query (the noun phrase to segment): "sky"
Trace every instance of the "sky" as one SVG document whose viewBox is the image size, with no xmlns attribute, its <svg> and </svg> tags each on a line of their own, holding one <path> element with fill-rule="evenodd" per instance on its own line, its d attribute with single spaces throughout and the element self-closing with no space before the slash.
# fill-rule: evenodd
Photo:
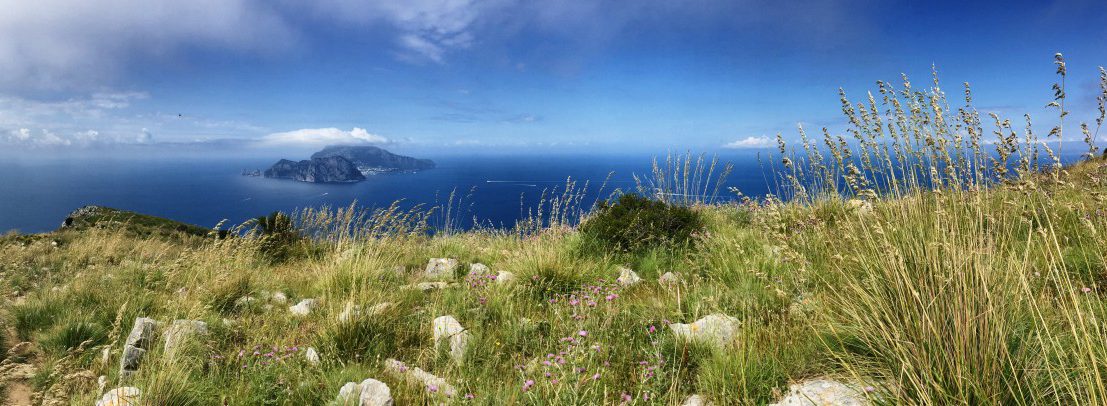
<svg viewBox="0 0 1107 406">
<path fill-rule="evenodd" d="M 837 88 L 859 101 L 880 80 L 896 82 L 904 72 L 916 83 L 928 83 L 932 64 L 939 70 L 945 88 L 959 93 L 962 81 L 972 83 L 977 108 L 1017 119 L 1024 113 L 1045 117 L 1054 77 L 1053 54 L 1061 51 L 1068 60 L 1070 109 L 1077 120 L 1093 121 L 1099 65 L 1107 65 L 1107 4 L 1103 0 L 963 1 L 822 0 L 637 0 L 633 1 L 437 0 L 378 1 L 374 0 L 0 0 L 0 152 L 49 154 L 84 152 L 147 156 L 161 151 L 242 154 L 313 150 L 328 144 L 371 144 L 402 152 L 438 154 L 593 152 L 713 151 L 772 147 L 777 132 L 793 139 L 797 124 L 840 131 L 843 126 Z"/>
</svg>

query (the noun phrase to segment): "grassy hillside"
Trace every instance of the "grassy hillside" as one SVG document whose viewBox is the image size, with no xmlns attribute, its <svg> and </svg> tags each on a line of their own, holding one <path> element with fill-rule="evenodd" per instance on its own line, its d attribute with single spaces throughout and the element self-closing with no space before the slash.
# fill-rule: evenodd
<svg viewBox="0 0 1107 406">
<path fill-rule="evenodd" d="M 373 378 L 388 385 L 396 404 L 681 404 L 694 394 L 717 404 L 762 404 L 779 401 L 793 384 L 817 378 L 847 383 L 862 400 L 898 404 L 1107 404 L 1107 260 L 1107 161 L 1097 157 L 1063 169 L 1027 158 L 1040 144 L 1016 138 L 1008 155 L 985 152 L 978 120 L 946 109 L 934 88 L 927 93 L 893 92 L 876 116 L 850 109 L 860 145 L 846 146 L 828 135 L 820 160 L 782 156 L 782 192 L 768 199 L 722 204 L 667 199 L 710 189 L 693 162 L 659 167 L 654 177 L 641 183 L 672 211 L 614 227 L 594 225 L 604 209 L 592 212 L 582 228 L 556 223 L 510 231 L 485 230 L 427 235 L 427 217 L 417 212 L 328 210 L 265 219 L 257 231 L 223 239 L 168 238 L 158 233 L 137 234 L 109 228 L 63 229 L 43 239 L 7 238 L 0 247 L 5 349 L 14 346 L 0 373 L 31 366 L 28 380 L 7 379 L 8 387 L 28 385 L 36 401 L 90 405 L 111 387 L 134 386 L 153 404 L 324 404 L 334 401 L 344 383 Z M 119 374 L 126 338 L 139 316 L 161 323 L 133 377 Z M 681 339 L 670 324 L 690 323 L 710 315 L 732 316 L 741 327 L 722 341 Z M 436 318 L 452 315 L 468 333 L 466 350 L 456 359 L 450 343 L 434 344 Z M 207 330 L 166 351 L 166 326 L 178 319 L 206 321 Z M 459 266 L 444 273 L 426 272 L 431 258 L 455 258 Z M 415 367 L 445 379 L 428 385 L 407 378 Z M 632 242 L 688 231 L 687 238 L 661 238 L 641 246 Z M 893 141 L 885 128 L 913 130 Z M 307 314 L 297 315 L 305 298 L 317 301 Z M 631 269 L 642 279 L 630 285 L 623 267 Z M 1006 125 L 999 122 L 999 138 L 1007 139 Z"/>
</svg>

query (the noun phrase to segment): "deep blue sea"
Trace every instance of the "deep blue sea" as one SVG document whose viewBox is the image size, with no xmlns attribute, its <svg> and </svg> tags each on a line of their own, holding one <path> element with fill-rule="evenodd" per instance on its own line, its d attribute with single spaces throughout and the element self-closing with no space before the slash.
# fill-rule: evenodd
<svg viewBox="0 0 1107 406">
<path fill-rule="evenodd" d="M 471 227 L 475 216 L 483 225 L 510 226 L 536 204 L 543 189 L 561 188 L 569 177 L 579 182 L 592 181 L 586 203 L 593 201 L 600 183 L 613 173 L 604 195 L 616 188 L 634 189 L 633 174 L 648 175 L 651 159 L 650 155 L 532 155 L 528 156 L 428 156 L 439 165 L 435 169 L 414 173 L 376 175 L 363 182 L 348 184 L 312 184 L 293 181 L 241 176 L 242 169 L 266 168 L 279 158 L 227 158 L 105 159 L 81 158 L 20 160 L 0 162 L 0 232 L 15 229 L 25 233 L 43 232 L 56 229 L 70 211 L 84 205 L 94 204 L 159 216 L 211 228 L 224 219 L 233 225 L 274 211 L 289 211 L 305 207 L 346 206 L 355 201 L 361 206 L 380 207 L 401 199 L 408 204 L 443 204 L 454 189 L 464 198 L 460 207 L 461 227 Z M 747 195 L 757 196 L 768 192 L 764 174 L 752 152 L 719 157 L 736 165 L 725 186 L 737 186 Z"/>
</svg>

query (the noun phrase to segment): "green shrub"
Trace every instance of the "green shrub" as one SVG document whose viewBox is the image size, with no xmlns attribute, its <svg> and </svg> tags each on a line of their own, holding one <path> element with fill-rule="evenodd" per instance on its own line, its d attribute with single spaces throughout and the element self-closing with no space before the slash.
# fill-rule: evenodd
<svg viewBox="0 0 1107 406">
<path fill-rule="evenodd" d="M 221 314 L 229 314 L 239 310 L 239 307 L 245 306 L 245 303 L 241 304 L 237 301 L 251 293 L 252 285 L 249 277 L 241 277 L 225 281 L 214 287 L 208 300 L 208 304 L 211 309 Z"/>
<path fill-rule="evenodd" d="M 687 207 L 671 205 L 634 194 L 624 194 L 613 204 L 602 202 L 597 208 L 596 213 L 581 225 L 580 230 L 583 237 L 598 248 L 619 252 L 638 252 L 655 247 L 681 247 L 692 243 L 694 234 L 704 229 L 704 222 L 699 214 Z"/>
<path fill-rule="evenodd" d="M 88 341 L 87 348 L 101 344 L 105 342 L 107 338 L 107 330 L 104 326 L 79 319 L 75 319 L 66 322 L 57 326 L 49 332 L 43 340 L 44 346 L 60 353 L 71 349 L 78 348 L 83 342 Z"/>
<path fill-rule="evenodd" d="M 31 340 L 31 335 L 38 331 L 43 330 L 53 325 L 54 321 L 63 311 L 61 304 L 57 301 L 46 299 L 42 297 L 35 297 L 22 304 L 12 308 L 12 312 L 14 320 L 14 326 L 18 335 L 21 340 Z"/>
<path fill-rule="evenodd" d="M 274 212 L 268 215 L 256 218 L 256 226 L 254 231 L 260 240 L 259 251 L 266 259 L 273 263 L 280 263 L 288 260 L 303 252 L 305 239 L 289 216 L 279 212 Z"/>
</svg>

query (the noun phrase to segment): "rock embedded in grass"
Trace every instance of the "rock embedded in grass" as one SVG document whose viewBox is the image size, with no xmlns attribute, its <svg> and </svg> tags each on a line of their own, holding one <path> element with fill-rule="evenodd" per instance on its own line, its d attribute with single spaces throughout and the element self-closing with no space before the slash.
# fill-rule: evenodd
<svg viewBox="0 0 1107 406">
<path fill-rule="evenodd" d="M 479 273 L 484 274 L 490 273 L 490 268 L 482 263 L 471 263 L 469 267 L 470 272 L 475 272 Z"/>
<path fill-rule="evenodd" d="M 449 384 L 444 378 L 438 377 L 423 370 L 417 367 L 410 367 L 400 361 L 393 359 L 387 359 L 385 362 L 385 369 L 392 373 L 424 385 L 429 392 L 441 393 L 448 397 L 456 396 L 457 393 L 456 388 Z"/>
<path fill-rule="evenodd" d="M 820 378 L 801 382 L 789 386 L 789 393 L 778 402 L 769 406 L 865 406 L 872 404 L 860 389 L 832 379 Z"/>
<path fill-rule="evenodd" d="M 389 387 L 382 382 L 371 378 L 367 378 L 360 383 L 350 382 L 346 383 L 340 390 L 336 402 L 339 406 L 389 406 L 393 405 L 393 401 Z"/>
<path fill-rule="evenodd" d="M 432 280 L 453 279 L 458 266 L 458 262 L 456 259 L 448 258 L 433 258 L 429 260 L 424 272 L 424 277 Z"/>
<path fill-rule="evenodd" d="M 406 289 L 416 289 L 425 292 L 436 290 L 446 289 L 450 284 L 446 282 L 422 282 L 411 285 L 406 285 L 401 288 Z"/>
<path fill-rule="evenodd" d="M 709 406 L 712 404 L 706 400 L 703 396 L 699 395 L 690 395 L 681 406 Z"/>
<path fill-rule="evenodd" d="M 136 406 L 141 404 L 142 391 L 135 387 L 120 387 L 107 392 L 96 402 L 95 406 Z"/>
<path fill-rule="evenodd" d="M 120 377 L 127 380 L 138 368 L 143 357 L 150 348 L 158 324 L 154 319 L 140 317 L 135 320 L 131 331 L 127 337 L 125 342 L 120 364 Z"/>
<path fill-rule="evenodd" d="M 871 214 L 873 211 L 873 206 L 871 202 L 865 200 L 857 199 L 851 199 L 847 201 L 847 207 L 851 210 L 863 215 Z"/>
<path fill-rule="evenodd" d="M 315 366 L 319 365 L 321 361 L 320 357 L 318 353 L 314 347 L 309 347 L 304 351 L 304 356 L 307 362 L 311 365 Z"/>
<path fill-rule="evenodd" d="M 181 346 L 188 341 L 198 336 L 208 335 L 208 328 L 206 323 L 202 321 L 192 320 L 175 320 L 166 330 L 164 334 L 164 348 L 166 356 L 172 357 Z"/>
<path fill-rule="evenodd" d="M 630 286 L 636 284 L 642 280 L 635 271 L 625 267 L 620 267 L 620 276 L 616 280 L 620 285 L 625 286 Z"/>
<path fill-rule="evenodd" d="M 666 272 L 658 278 L 659 284 L 663 286 L 675 286 L 681 282 L 681 278 L 680 274 L 671 272 Z"/>
<path fill-rule="evenodd" d="M 673 323 L 669 325 L 676 338 L 688 341 L 694 341 L 712 344 L 722 347 L 732 342 L 738 333 L 741 324 L 739 320 L 733 317 L 723 314 L 711 314 L 700 319 L 690 324 Z"/>
<path fill-rule="evenodd" d="M 500 284 L 506 284 L 511 282 L 515 280 L 515 276 L 512 272 L 502 271 L 497 273 L 495 283 Z"/>
<path fill-rule="evenodd" d="M 272 293 L 271 299 L 272 301 L 277 303 L 279 304 L 283 304 L 287 303 L 288 299 L 285 293 L 280 291 L 279 291 Z"/>
<path fill-rule="evenodd" d="M 289 310 L 293 315 L 300 316 L 304 316 L 309 315 L 314 308 L 317 304 L 317 299 L 303 299 L 297 305 L 290 306 Z"/>
<path fill-rule="evenodd" d="M 459 363 L 463 360 L 468 344 L 470 333 L 464 329 L 458 321 L 453 317 L 448 315 L 435 318 L 432 323 L 433 327 L 433 339 L 435 344 L 435 348 L 439 348 L 443 341 L 448 341 L 450 350 L 450 358 Z"/>
</svg>

